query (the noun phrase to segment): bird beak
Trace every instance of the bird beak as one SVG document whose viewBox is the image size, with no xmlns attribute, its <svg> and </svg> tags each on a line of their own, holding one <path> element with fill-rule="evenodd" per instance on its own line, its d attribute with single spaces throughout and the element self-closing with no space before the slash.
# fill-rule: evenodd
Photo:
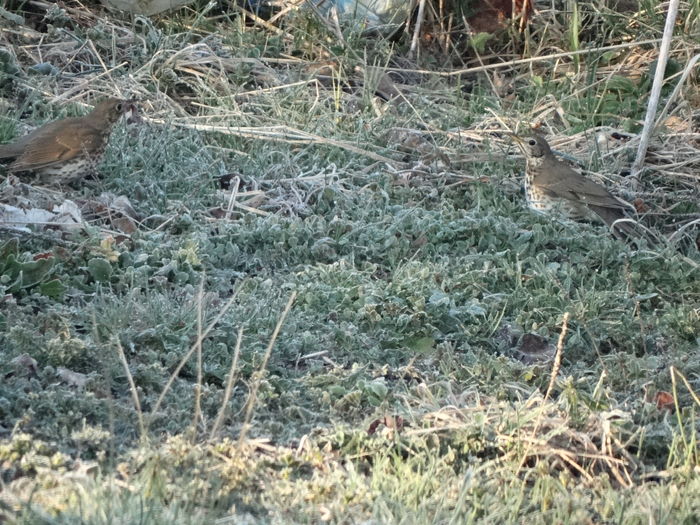
<svg viewBox="0 0 700 525">
<path fill-rule="evenodd" d="M 142 119 L 138 108 L 136 99 L 130 99 L 126 101 L 124 113 L 126 116 L 126 123 L 131 124 L 137 123 L 138 124 L 142 123 Z"/>
</svg>

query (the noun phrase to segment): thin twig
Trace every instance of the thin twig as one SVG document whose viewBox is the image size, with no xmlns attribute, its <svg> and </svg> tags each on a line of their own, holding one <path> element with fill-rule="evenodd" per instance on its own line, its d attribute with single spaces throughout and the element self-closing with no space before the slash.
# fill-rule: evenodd
<svg viewBox="0 0 700 525">
<path fill-rule="evenodd" d="M 382 162 L 390 164 L 403 164 L 392 159 L 345 142 L 320 136 L 285 126 L 274 126 L 265 128 L 245 127 L 233 128 L 226 126 L 217 126 L 172 120 L 168 122 L 174 126 L 201 131 L 217 132 L 228 135 L 299 144 L 320 144 L 333 146 Z M 167 124 L 166 120 L 160 119 L 144 118 L 144 121 L 159 124 Z"/>
<path fill-rule="evenodd" d="M 96 80 L 105 76 L 109 77 L 111 73 L 128 65 L 128 62 L 124 61 L 110 69 L 101 73 L 91 77 L 76 85 L 66 90 L 59 95 L 54 98 L 54 102 L 68 99 L 73 93 L 77 92 L 90 85 L 90 84 L 94 84 Z"/>
<path fill-rule="evenodd" d="M 240 184 L 240 176 L 236 176 L 234 179 L 234 184 L 229 200 L 225 217 L 225 220 L 229 220 L 234 207 L 236 203 L 236 199 L 237 197 Z"/>
<path fill-rule="evenodd" d="M 196 350 L 200 337 L 198 337 L 198 341 L 196 341 L 182 359 L 171 375 L 156 403 L 149 417 L 149 425 L 155 417 L 165 397 L 181 370 Z M 240 285 L 235 289 L 231 297 L 214 319 L 207 327 L 201 335 L 201 339 L 205 338 L 232 306 L 245 281 L 242 281 Z"/>
<path fill-rule="evenodd" d="M 689 383 L 686 377 L 675 367 L 671 365 L 671 373 L 673 382 L 675 382 L 675 376 L 680 377 L 682 381 L 686 387 L 689 393 L 699 408 L 700 406 L 700 398 Z"/>
<path fill-rule="evenodd" d="M 267 21 L 273 25 L 277 20 L 282 18 L 290 11 L 299 7 L 305 0 L 288 0 L 284 3 L 286 4 L 284 8 L 274 15 Z"/>
<path fill-rule="evenodd" d="M 270 355 L 275 342 L 296 297 L 297 293 L 295 290 L 291 295 L 284 310 L 279 318 L 267 347 L 259 370 L 257 379 L 253 384 L 248 398 L 244 420 L 239 437 L 238 444 L 238 448 L 241 448 L 246 436 L 248 427 L 252 416 L 256 401 L 257 393 L 262 379 L 262 375 L 267 366 Z"/>
<path fill-rule="evenodd" d="M 561 367 L 561 362 L 563 351 L 564 340 L 568 329 L 568 323 L 570 316 L 569 312 L 565 312 L 563 318 L 562 327 L 557 345 L 556 352 L 549 383 L 543 402 L 548 400 L 552 391 L 559 371 Z"/>
<path fill-rule="evenodd" d="M 420 33 L 423 21 L 425 14 L 424 15 L 426 0 L 420 0 L 419 5 L 417 17 L 411 44 L 408 56 L 409 59 L 413 59 L 418 48 L 420 37 Z"/>
<path fill-rule="evenodd" d="M 690 74 L 700 58 L 700 53 L 691 58 L 684 70 L 681 77 L 660 113 L 653 127 L 658 127 L 668 112 L 670 107 L 677 97 Z"/>
<path fill-rule="evenodd" d="M 138 419 L 140 432 L 140 437 L 143 441 L 147 437 L 146 428 L 144 421 L 142 409 L 141 407 L 137 388 L 130 370 L 129 365 L 119 339 L 115 337 L 116 346 L 120 360 L 122 364 L 129 383 L 132 396 Z"/>
<path fill-rule="evenodd" d="M 318 84 L 319 82 L 317 78 L 313 78 L 266 88 L 260 88 L 253 90 L 223 96 L 220 98 L 236 98 L 236 99 L 248 96 L 256 96 L 290 88 L 302 86 L 310 84 Z"/>
<path fill-rule="evenodd" d="M 634 189 L 638 189 L 640 182 L 639 176 L 645 159 L 649 141 L 652 133 L 655 127 L 654 124 L 658 104 L 665 76 L 665 71 L 670 49 L 671 42 L 679 5 L 679 0 L 670 0 L 667 15 L 666 22 L 660 48 L 653 82 L 643 129 L 641 135 L 636 157 L 631 169 L 631 180 L 633 181 Z"/>
<path fill-rule="evenodd" d="M 196 440 L 198 422 L 201 416 L 201 404 L 202 372 L 202 342 L 203 338 L 202 333 L 203 302 L 204 288 L 204 275 L 200 282 L 197 298 L 197 339 L 195 344 L 196 348 L 197 362 L 197 381 L 195 385 L 194 413 L 192 427 L 192 439 Z"/>
<path fill-rule="evenodd" d="M 276 26 L 263 19 L 259 17 L 253 13 L 239 6 L 232 2 L 231 7 L 238 11 L 245 16 L 250 19 L 253 23 L 273 32 L 278 35 L 286 38 L 290 40 L 293 39 L 292 35 Z"/>
<path fill-rule="evenodd" d="M 564 52 L 541 56 L 537 56 L 523 59 L 519 59 L 498 63 L 483 65 L 483 66 L 447 71 L 441 71 L 417 69 L 409 69 L 388 67 L 387 71 L 403 73 L 407 73 L 431 75 L 443 77 L 449 77 L 488 70 L 524 64 L 528 64 L 552 59 L 570 57 L 580 55 L 585 55 L 626 48 L 641 46 L 658 43 L 662 39 L 650 39 L 648 40 L 627 42 L 627 43 L 568 52 Z"/>
<path fill-rule="evenodd" d="M 561 361 L 563 350 L 564 341 L 568 328 L 568 323 L 570 315 L 569 312 L 565 312 L 563 317 L 562 326 L 553 365 L 549 383 L 546 393 L 540 404 L 540 409 L 536 420 L 532 430 L 530 439 L 534 440 L 537 433 L 541 425 L 542 418 L 546 405 L 546 403 L 550 396 L 552 391 L 559 371 L 561 366 Z M 518 472 L 522 468 L 529 455 L 533 443 L 528 443 L 526 449 L 523 453 L 521 460 L 517 468 Z"/>
<path fill-rule="evenodd" d="M 225 416 L 227 407 L 232 393 L 233 385 L 235 384 L 235 380 L 243 334 L 243 328 L 240 327 L 237 334 L 237 338 L 232 361 L 220 409 L 210 434 L 210 440 L 214 440 L 217 434 Z"/>
</svg>

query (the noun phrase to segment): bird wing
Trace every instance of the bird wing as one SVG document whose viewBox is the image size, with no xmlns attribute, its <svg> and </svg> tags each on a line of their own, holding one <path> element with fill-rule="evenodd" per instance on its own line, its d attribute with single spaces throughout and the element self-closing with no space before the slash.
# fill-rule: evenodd
<svg viewBox="0 0 700 525">
<path fill-rule="evenodd" d="M 24 149 L 24 144 L 16 143 L 0 145 L 0 159 L 13 158 L 18 156 L 22 153 Z"/>
<path fill-rule="evenodd" d="M 615 208 L 626 208 L 625 204 L 609 192 L 604 186 L 586 178 L 562 162 L 555 160 L 555 166 L 543 166 L 536 180 L 536 184 L 548 193 L 558 197 L 581 202 L 588 205 Z"/>
<path fill-rule="evenodd" d="M 11 171 L 18 171 L 31 170 L 51 166 L 77 157 L 87 152 L 95 151 L 100 146 L 103 139 L 99 132 L 85 123 L 83 119 L 71 119 L 47 124 L 28 137 L 24 150 L 10 167 Z"/>
<path fill-rule="evenodd" d="M 0 159 L 19 157 L 24 151 L 27 145 L 37 133 L 39 131 L 38 129 L 20 138 L 13 143 L 5 144 L 0 146 Z"/>
</svg>

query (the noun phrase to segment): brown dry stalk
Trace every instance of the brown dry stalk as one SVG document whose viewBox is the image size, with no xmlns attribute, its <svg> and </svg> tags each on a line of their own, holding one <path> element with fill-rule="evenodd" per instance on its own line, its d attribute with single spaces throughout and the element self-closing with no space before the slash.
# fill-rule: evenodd
<svg viewBox="0 0 700 525">
<path fill-rule="evenodd" d="M 138 419 L 140 432 L 140 437 L 142 440 L 146 438 L 146 427 L 144 423 L 143 413 L 141 407 L 137 388 L 130 370 L 128 362 L 120 342 L 117 337 L 115 339 L 117 352 L 126 374 Z"/>
<path fill-rule="evenodd" d="M 188 352 L 183 357 L 180 362 L 171 375 L 152 410 L 149 419 L 149 425 L 156 416 L 165 397 L 177 377 L 184 366 L 197 349 L 199 344 L 201 344 L 201 340 L 208 336 L 211 331 L 228 311 L 237 297 L 245 281 L 242 281 L 240 285 L 235 289 L 230 299 L 207 327 L 203 333 L 199 334 L 197 339 Z"/>
<path fill-rule="evenodd" d="M 243 334 L 243 328 L 240 327 L 237 334 L 237 338 L 232 361 L 225 388 L 224 394 L 218 415 L 210 434 L 210 440 L 213 440 L 216 436 L 222 423 L 226 413 L 226 409 L 232 393 L 233 386 L 235 383 L 236 374 L 240 352 Z"/>
<path fill-rule="evenodd" d="M 238 448 L 241 448 L 246 436 L 248 427 L 252 416 L 256 401 L 257 394 L 262 378 L 263 372 L 266 368 L 274 345 L 281 329 L 288 314 L 297 295 L 296 291 L 291 294 L 285 308 L 279 318 L 271 337 L 267 347 L 255 381 L 252 385 L 248 399 L 244 420 L 239 437 L 238 444 Z"/>
<path fill-rule="evenodd" d="M 568 323 L 570 316 L 569 312 L 565 312 L 563 318 L 562 327 L 557 345 L 557 348 L 548 387 L 544 398 L 543 403 L 548 400 L 553 389 L 555 381 L 561 367 L 561 362 L 563 351 L 564 340 L 568 329 Z"/>
</svg>

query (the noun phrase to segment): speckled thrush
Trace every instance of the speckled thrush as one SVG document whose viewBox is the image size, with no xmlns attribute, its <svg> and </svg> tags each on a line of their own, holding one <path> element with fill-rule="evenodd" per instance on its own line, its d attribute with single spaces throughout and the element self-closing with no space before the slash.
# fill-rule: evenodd
<svg viewBox="0 0 700 525">
<path fill-rule="evenodd" d="M 75 181 L 95 172 L 103 153 L 114 125 L 125 112 L 134 108 L 133 102 L 110 98 L 98 103 L 90 113 L 83 117 L 61 119 L 42 126 L 12 144 L 0 145 L 0 159 L 16 159 L 8 167 L 9 173 L 30 172 L 44 182 L 62 184 Z"/>
<path fill-rule="evenodd" d="M 619 237 L 639 236 L 634 223 L 630 221 L 617 221 L 628 218 L 624 210 L 630 209 L 625 203 L 613 195 L 603 186 L 585 177 L 555 157 L 545 139 L 538 135 L 523 137 L 511 135 L 518 144 L 526 159 L 525 193 L 529 207 L 535 211 L 547 213 L 556 212 L 575 220 L 596 216 L 603 220 L 613 231 Z"/>
</svg>

